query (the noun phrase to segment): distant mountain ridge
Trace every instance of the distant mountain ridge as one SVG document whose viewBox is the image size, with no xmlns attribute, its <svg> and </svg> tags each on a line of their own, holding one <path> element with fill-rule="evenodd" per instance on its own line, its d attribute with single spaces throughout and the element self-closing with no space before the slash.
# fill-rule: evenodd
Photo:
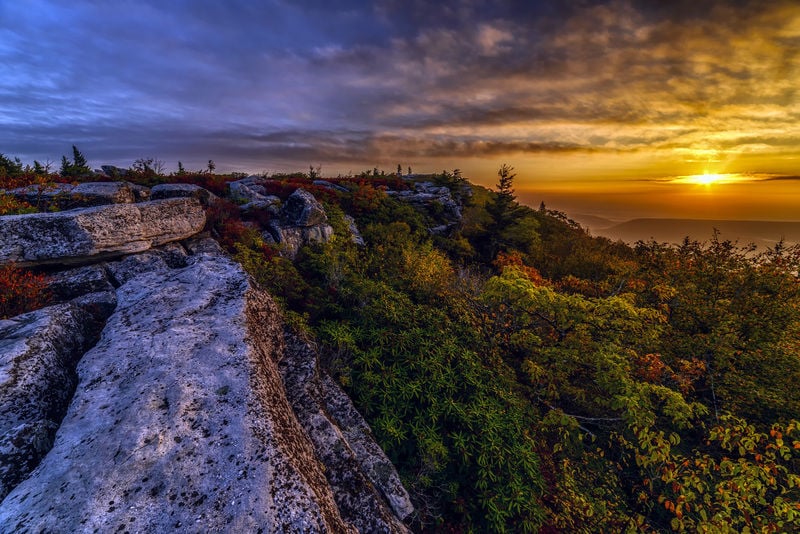
<svg viewBox="0 0 800 534">
<path fill-rule="evenodd" d="M 679 243 L 687 236 L 694 240 L 707 241 L 712 235 L 715 229 L 719 231 L 722 238 L 737 241 L 742 245 L 753 243 L 760 248 L 770 247 L 782 239 L 787 243 L 800 243 L 800 221 L 759 221 L 647 218 L 637 218 L 605 228 L 590 228 L 594 234 L 633 243 L 639 240 L 655 240 L 659 242 Z"/>
</svg>

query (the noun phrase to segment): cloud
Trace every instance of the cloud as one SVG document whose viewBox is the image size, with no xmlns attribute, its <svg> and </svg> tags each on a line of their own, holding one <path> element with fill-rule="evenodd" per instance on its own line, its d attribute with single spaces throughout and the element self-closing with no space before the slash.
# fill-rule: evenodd
<svg viewBox="0 0 800 534">
<path fill-rule="evenodd" d="M 739 154 L 789 154 L 798 152 L 800 53 L 800 10 L 792 2 L 630 2 L 621 0 L 548 3 L 470 0 L 439 2 L 384 0 L 373 3 L 350 1 L 333 8 L 321 1 L 144 2 L 120 4 L 87 1 L 34 0 L 0 5 L 0 60 L 10 72 L 0 80 L 0 150 L 29 158 L 57 157 L 73 143 L 96 146 L 103 157 L 132 159 L 154 153 L 225 162 L 335 162 L 359 164 L 385 158 L 490 158 L 512 154 L 563 154 L 646 151 L 688 160 Z"/>
</svg>

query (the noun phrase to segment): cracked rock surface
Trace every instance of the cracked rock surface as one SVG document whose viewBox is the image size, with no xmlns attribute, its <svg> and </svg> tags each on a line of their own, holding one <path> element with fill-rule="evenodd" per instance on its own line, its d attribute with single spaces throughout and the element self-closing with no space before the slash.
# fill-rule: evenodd
<svg viewBox="0 0 800 534">
<path fill-rule="evenodd" d="M 240 267 L 224 256 L 202 253 L 189 258 L 187 267 L 174 269 L 161 265 L 145 276 L 135 276 L 117 290 L 117 306 L 97 344 L 82 357 L 77 369 L 79 384 L 55 438 L 54 446 L 33 472 L 0 503 L 0 532 L 100 531 L 163 532 L 179 530 L 197 532 L 350 532 L 355 529 L 341 518 L 321 465 L 287 401 L 274 355 L 282 349 L 282 328 L 270 296 L 252 287 Z"/>
<path fill-rule="evenodd" d="M 0 500 L 34 469 L 50 448 L 58 425 L 65 413 L 78 380 L 75 368 L 81 356 L 94 340 L 99 320 L 75 304 L 60 304 L 0 321 Z"/>
</svg>

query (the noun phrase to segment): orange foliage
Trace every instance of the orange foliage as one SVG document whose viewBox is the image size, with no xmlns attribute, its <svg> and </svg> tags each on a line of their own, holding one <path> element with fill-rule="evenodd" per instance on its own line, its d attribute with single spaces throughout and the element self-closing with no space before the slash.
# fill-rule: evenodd
<svg viewBox="0 0 800 534">
<path fill-rule="evenodd" d="M 0 319 L 11 317 L 36 309 L 44 305 L 47 301 L 45 276 L 40 274 L 34 274 L 29 271 L 18 268 L 12 265 L 0 266 Z"/>
<path fill-rule="evenodd" d="M 544 278 L 536 268 L 524 264 L 520 251 L 513 250 L 507 253 L 505 252 L 499 252 L 496 258 L 493 262 L 494 267 L 501 271 L 506 267 L 513 267 L 525 276 L 534 286 L 551 286 L 550 282 Z"/>
<path fill-rule="evenodd" d="M 359 183 L 358 189 L 354 192 L 351 200 L 352 208 L 355 212 L 360 213 L 370 212 L 376 210 L 380 205 L 382 200 L 385 196 L 385 189 L 373 187 L 371 184 Z"/>
<path fill-rule="evenodd" d="M 634 366 L 634 375 L 639 379 L 652 384 L 663 384 L 668 383 L 677 387 L 680 392 L 685 395 L 693 390 L 694 384 L 706 371 L 705 363 L 697 359 L 687 360 L 680 359 L 676 362 L 677 372 L 663 361 L 660 354 L 653 353 L 636 356 L 633 362 Z"/>
<path fill-rule="evenodd" d="M 5 215 L 24 213 L 35 211 L 35 209 L 27 202 L 17 200 L 17 199 L 10 195 L 0 194 L 0 216 Z"/>
</svg>

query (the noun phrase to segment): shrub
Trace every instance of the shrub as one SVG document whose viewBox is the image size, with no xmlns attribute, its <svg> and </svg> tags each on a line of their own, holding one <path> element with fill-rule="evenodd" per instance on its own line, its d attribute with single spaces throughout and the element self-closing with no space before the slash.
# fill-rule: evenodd
<svg viewBox="0 0 800 534">
<path fill-rule="evenodd" d="M 21 269 L 13 265 L 0 266 L 0 319 L 5 319 L 39 308 L 47 302 L 45 275 L 35 274 L 27 270 Z"/>
<path fill-rule="evenodd" d="M 31 213 L 37 210 L 27 202 L 17 200 L 15 197 L 5 194 L 0 194 L 0 216 L 5 215 L 10 215 L 27 213 Z"/>
</svg>

